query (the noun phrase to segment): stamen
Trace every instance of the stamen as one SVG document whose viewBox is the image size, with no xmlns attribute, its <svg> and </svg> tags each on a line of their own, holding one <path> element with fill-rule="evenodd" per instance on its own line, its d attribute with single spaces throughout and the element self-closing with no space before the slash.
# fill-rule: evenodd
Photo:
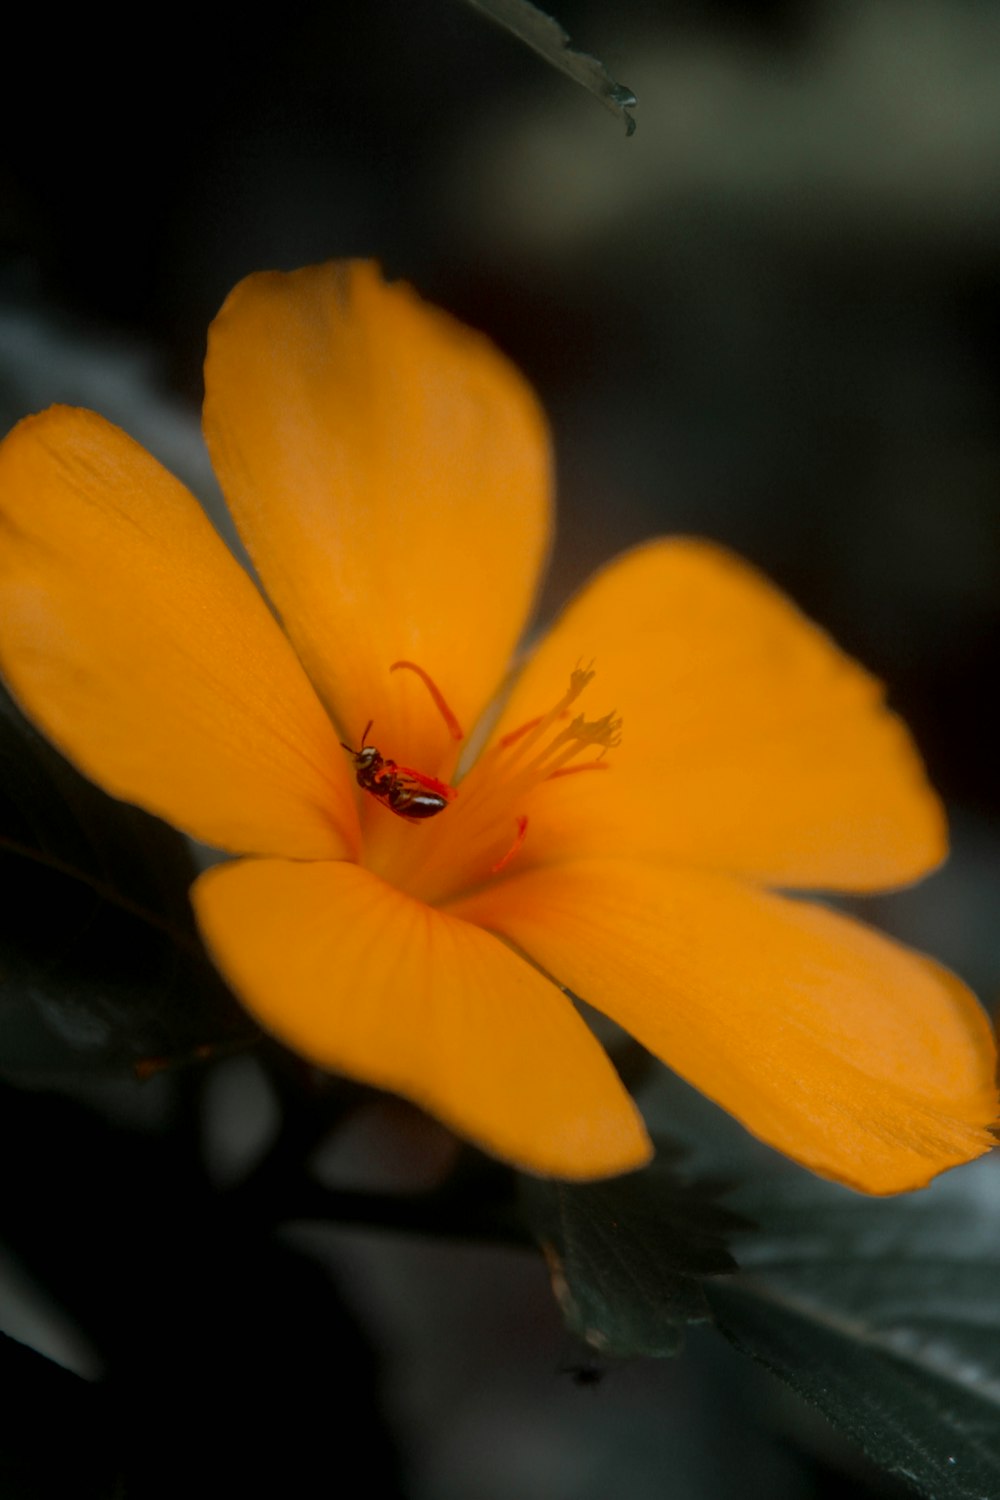
<svg viewBox="0 0 1000 1500">
<path fill-rule="evenodd" d="M 500 737 L 497 743 L 500 749 L 508 748 L 541 723 L 542 715 L 528 721 L 517 728 Z"/>
<path fill-rule="evenodd" d="M 530 720 L 513 730 L 500 737 L 495 748 L 502 750 L 508 748 L 514 744 L 526 734 L 541 724 L 543 715 Z M 568 710 L 563 710 L 559 717 L 564 718 L 568 717 Z"/>
<path fill-rule="evenodd" d="M 517 831 L 512 845 L 498 862 L 491 866 L 490 873 L 496 874 L 502 871 L 511 861 L 521 848 L 525 840 L 528 824 L 528 819 L 526 815 L 520 815 L 517 819 Z"/>
<path fill-rule="evenodd" d="M 525 752 L 529 748 L 539 740 L 556 720 L 566 717 L 568 708 L 581 694 L 596 674 L 592 667 L 584 668 L 577 667 L 571 672 L 569 688 L 549 712 L 531 721 L 505 736 L 493 747 L 492 756 L 496 756 L 498 752 L 516 745 L 515 752 L 506 764 L 505 773 L 509 773 L 510 769 Z"/>
<path fill-rule="evenodd" d="M 520 774 L 525 775 L 530 772 L 535 779 L 546 779 L 578 754 L 586 747 L 595 744 L 601 745 L 603 752 L 620 744 L 622 720 L 609 713 L 597 720 L 587 721 L 580 715 L 536 756 Z M 545 765 L 555 756 L 555 764 Z"/>
<path fill-rule="evenodd" d="M 390 673 L 400 669 L 406 669 L 415 673 L 425 684 L 435 705 L 443 718 L 450 734 L 456 740 L 461 740 L 465 737 L 462 728 L 437 685 L 425 670 L 417 664 L 408 660 L 399 660 L 390 665 Z"/>
<path fill-rule="evenodd" d="M 540 718 L 533 730 L 522 743 L 522 750 L 540 738 L 557 719 L 565 718 L 568 710 L 589 684 L 596 674 L 592 667 L 584 668 L 577 667 L 571 672 L 569 687 L 563 696 L 551 710 Z"/>
<path fill-rule="evenodd" d="M 550 780 L 575 774 L 579 772 L 598 770 L 605 771 L 610 769 L 610 763 L 601 758 L 575 766 L 567 765 L 551 772 L 545 779 Z"/>
</svg>

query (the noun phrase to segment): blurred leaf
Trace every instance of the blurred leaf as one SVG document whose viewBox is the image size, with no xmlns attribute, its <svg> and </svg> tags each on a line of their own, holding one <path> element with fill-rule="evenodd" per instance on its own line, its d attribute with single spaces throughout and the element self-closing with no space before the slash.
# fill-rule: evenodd
<svg viewBox="0 0 1000 1500">
<path fill-rule="evenodd" d="M 705 1287 L 718 1324 L 735 1345 L 769 1367 L 855 1439 L 875 1461 L 937 1500 L 978 1500 L 1000 1494 L 1000 1162 L 994 1159 L 952 1172 L 918 1195 L 890 1200 L 867 1199 L 817 1180 L 783 1177 L 770 1189 L 758 1190 L 750 1204 L 763 1229 L 740 1253 L 743 1275 Z"/>
<path fill-rule="evenodd" d="M 257 1034 L 213 970 L 198 940 L 186 892 L 196 872 L 186 842 L 166 825 L 135 808 L 107 796 L 78 773 L 28 724 L 4 690 L 0 687 L 0 878 L 5 895 L 0 912 L 0 1071 L 14 1078 L 102 1068 L 124 1068 L 183 1059 L 201 1048 L 234 1045 Z"/>
<path fill-rule="evenodd" d="M 636 122 L 630 111 L 639 103 L 632 91 L 615 81 L 600 60 L 571 48 L 569 36 L 556 20 L 526 0 L 467 0 L 473 5 L 516 36 L 548 62 L 595 95 L 604 105 L 624 121 L 627 135 L 634 134 Z"/>
<path fill-rule="evenodd" d="M 337 1491 L 336 1473 L 363 1472 L 368 1490 L 380 1500 L 401 1498 L 393 1439 L 379 1399 L 379 1357 L 339 1288 L 332 1267 L 311 1258 L 274 1233 L 276 1203 L 268 1190 L 248 1198 L 214 1190 L 202 1169 L 197 1138 L 177 1125 L 156 1133 L 129 1128 L 69 1098 L 0 1082 L 0 1138 L 18 1148 L 5 1150 L 0 1168 L 0 1227 L 18 1262 L 75 1326 L 106 1373 L 100 1386 L 78 1385 L 94 1393 L 111 1423 L 111 1453 L 123 1479 L 112 1500 L 238 1500 L 256 1495 L 273 1500 Z M 38 1403 L 34 1424 L 50 1448 L 72 1441 L 72 1429 L 59 1426 L 60 1408 Z M 49 1500 L 45 1489 L 7 1490 L 0 1479 L 1 1500 Z M 16 1420 L 20 1410 L 3 1367 L 3 1419 Z M 67 1481 L 51 1500 L 92 1500 L 84 1485 Z"/>
<path fill-rule="evenodd" d="M 730 1273 L 737 1267 L 727 1248 L 727 1236 L 748 1223 L 717 1203 L 719 1183 L 685 1181 L 678 1173 L 668 1147 L 644 1171 L 596 1183 L 576 1184 L 524 1178 L 523 1194 L 528 1220 L 546 1256 L 556 1297 L 569 1329 L 597 1350 L 618 1355 L 672 1355 L 680 1349 L 685 1323 L 706 1320 L 711 1316 L 704 1289 L 705 1279 Z"/>
<path fill-rule="evenodd" d="M 106 1400 L 101 1390 L 35 1351 L 0 1332 L 0 1384 L 4 1392 L 4 1418 L 0 1440 L 0 1493 L 8 1500 L 23 1496 L 38 1500 L 51 1496 L 53 1500 L 110 1500 L 118 1493 Z"/>
</svg>

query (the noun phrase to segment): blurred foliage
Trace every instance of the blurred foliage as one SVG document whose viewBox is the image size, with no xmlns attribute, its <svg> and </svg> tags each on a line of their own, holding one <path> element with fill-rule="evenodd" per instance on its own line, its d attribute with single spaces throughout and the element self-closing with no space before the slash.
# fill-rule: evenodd
<svg viewBox="0 0 1000 1500">
<path fill-rule="evenodd" d="M 107 796 L 78 773 L 29 725 L 0 685 L 0 875 L 6 895 L 0 911 L 0 1073 L 13 1078 L 51 1079 L 65 1072 L 81 1074 L 135 1068 L 148 1071 L 246 1043 L 258 1034 L 207 961 L 196 931 L 186 892 L 197 871 L 185 840 L 157 819 Z"/>
<path fill-rule="evenodd" d="M 275 1237 L 268 1195 L 236 1198 L 214 1190 L 201 1164 L 194 1092 L 174 1088 L 172 1112 L 158 1130 L 127 1128 L 70 1099 L 1 1085 L 0 1124 L 6 1142 L 0 1199 L 0 1230 L 12 1252 L 84 1335 L 101 1378 L 96 1389 L 64 1386 L 73 1419 L 64 1434 L 69 1442 L 89 1410 L 96 1415 L 85 1453 L 94 1465 L 67 1489 L 64 1465 L 41 1454 L 24 1490 L 10 1493 L 54 1500 L 79 1493 L 98 1500 L 175 1500 L 178 1495 L 308 1493 L 323 1473 L 358 1463 L 376 1494 L 401 1494 L 395 1450 L 377 1399 L 377 1363 L 365 1337 L 324 1271 Z M 4 1421 L 0 1463 L 17 1464 L 24 1451 L 24 1432 Z M 49 1444 L 62 1440 L 54 1421 L 63 1405 L 52 1405 Z"/>
<path fill-rule="evenodd" d="M 0 1332 L 0 1379 L 4 1392 L 4 1440 L 0 1445 L 0 1492 L 9 1500 L 41 1495 L 72 1495 L 75 1500 L 106 1500 L 120 1490 L 115 1451 L 102 1392 L 96 1386 Z"/>
</svg>

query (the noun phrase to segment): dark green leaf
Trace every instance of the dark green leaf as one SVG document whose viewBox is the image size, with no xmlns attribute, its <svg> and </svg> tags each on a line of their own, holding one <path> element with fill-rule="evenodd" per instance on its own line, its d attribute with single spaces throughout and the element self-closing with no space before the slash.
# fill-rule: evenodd
<svg viewBox="0 0 1000 1500">
<path fill-rule="evenodd" d="M 68 1071 L 142 1066 L 184 1057 L 203 1047 L 235 1045 L 255 1034 L 225 990 L 204 955 L 193 924 L 187 892 L 195 871 L 185 840 L 156 819 L 109 797 L 81 776 L 34 731 L 0 687 L 0 879 L 5 896 L 0 912 L 0 1069 L 10 1076 L 42 1076 Z"/>
<path fill-rule="evenodd" d="M 546 1255 L 556 1296 L 569 1328 L 595 1349 L 618 1355 L 672 1355 L 680 1348 L 684 1324 L 709 1318 L 704 1281 L 733 1271 L 736 1266 L 727 1248 L 727 1235 L 747 1223 L 717 1203 L 718 1184 L 689 1182 L 678 1173 L 668 1148 L 644 1171 L 605 1181 L 580 1185 L 524 1178 L 524 1196 L 529 1222 Z"/>
<path fill-rule="evenodd" d="M 633 92 L 615 80 L 600 61 L 571 47 L 569 36 L 557 21 L 526 0 L 468 0 L 471 4 L 511 32 L 551 64 L 595 95 L 604 105 L 624 121 L 627 135 L 631 135 L 636 127 L 636 121 L 630 112 L 638 102 Z"/>
<path fill-rule="evenodd" d="M 817 1181 L 785 1176 L 774 1191 L 758 1191 L 749 1206 L 763 1229 L 739 1251 L 743 1275 L 707 1286 L 708 1300 L 724 1333 L 739 1347 L 768 1366 L 852 1436 L 875 1461 L 937 1500 L 986 1500 L 1000 1492 L 1000 1163 L 988 1160 L 949 1174 L 923 1193 L 892 1200 L 868 1199 Z"/>
</svg>

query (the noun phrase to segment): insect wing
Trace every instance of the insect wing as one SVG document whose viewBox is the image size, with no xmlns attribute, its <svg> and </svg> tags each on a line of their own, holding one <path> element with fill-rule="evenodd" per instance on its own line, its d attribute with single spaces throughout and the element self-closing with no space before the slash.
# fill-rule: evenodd
<svg viewBox="0 0 1000 1500">
<path fill-rule="evenodd" d="M 446 802 L 453 800 L 457 795 L 457 789 L 449 784 L 411 768 L 393 763 L 393 768 L 396 773 L 441 798 Z"/>
</svg>

